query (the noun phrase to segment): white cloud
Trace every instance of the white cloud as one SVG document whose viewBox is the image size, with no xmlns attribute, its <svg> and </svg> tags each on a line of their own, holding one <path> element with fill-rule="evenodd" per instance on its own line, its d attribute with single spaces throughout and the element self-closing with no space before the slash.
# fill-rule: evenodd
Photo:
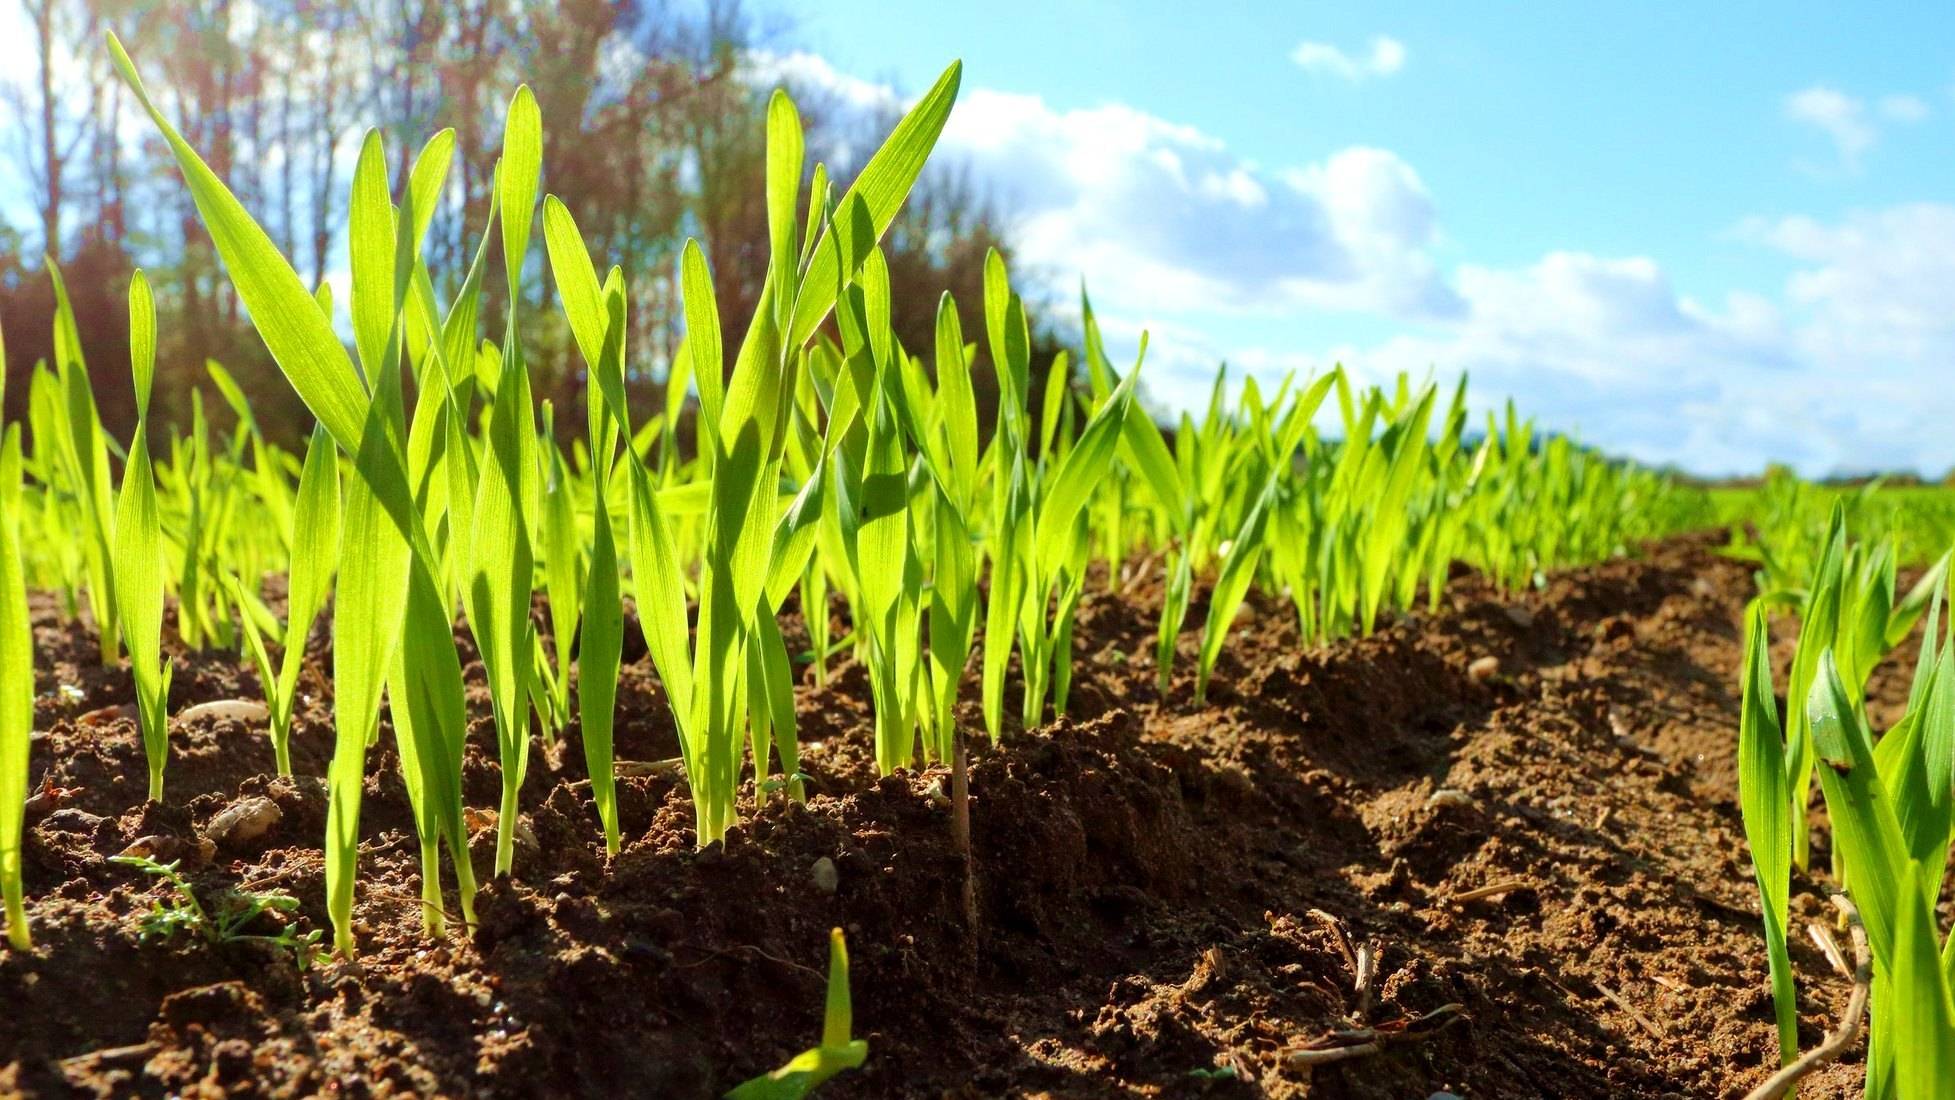
<svg viewBox="0 0 1955 1100">
<path fill-rule="evenodd" d="M 810 52 L 797 50 L 784 53 L 756 51 L 749 55 L 746 79 L 759 85 L 788 84 L 797 89 L 814 88 L 855 108 L 867 111 L 881 111 L 903 107 L 906 103 L 889 85 L 841 72 L 823 57 Z"/>
<path fill-rule="evenodd" d="M 1875 147 L 1882 135 L 1882 124 L 1910 125 L 1926 121 L 1932 110 L 1924 99 L 1912 94 L 1894 93 L 1881 96 L 1870 105 L 1861 98 L 1828 86 L 1816 85 L 1788 95 L 1783 104 L 1787 119 L 1817 128 L 1829 138 L 1837 153 L 1840 166 L 1851 174 L 1857 172 L 1865 154 Z"/>
<path fill-rule="evenodd" d="M 1035 265 L 1083 272 L 1091 284 L 1143 308 L 1265 313 L 1311 306 L 1375 309 L 1395 315 L 1441 314 L 1454 306 L 1427 254 L 1435 235 L 1431 199 L 1413 169 L 1386 150 L 1356 148 L 1337 152 L 1319 163 L 1273 172 L 1240 157 L 1211 135 L 1117 104 L 1062 112 L 1035 97 L 975 89 L 966 94 L 943 137 L 948 153 L 1005 189 L 1006 208 L 1015 213 L 1021 255 Z"/>
<path fill-rule="evenodd" d="M 1785 101 L 1785 112 L 1788 118 L 1818 128 L 1830 138 L 1844 167 L 1857 171 L 1861 156 L 1874 145 L 1878 136 L 1877 128 L 1868 120 L 1865 102 L 1831 87 L 1814 86 L 1791 94 Z"/>
<path fill-rule="evenodd" d="M 1926 120 L 1931 113 L 1928 104 L 1918 96 L 1907 94 L 1891 94 L 1881 98 L 1878 104 L 1879 113 L 1888 120 L 1904 123 L 1914 123 Z"/>
<path fill-rule="evenodd" d="M 1760 460 L 1755 438 L 1739 450 L 1726 445 L 1727 383 L 1745 377 L 1744 390 L 1782 363 L 1780 320 L 1768 302 L 1739 297 L 1714 310 L 1679 296 L 1658 264 L 1646 257 L 1611 258 L 1564 250 L 1518 270 L 1464 265 L 1456 276 L 1468 310 L 1462 319 L 1435 332 L 1394 337 L 1374 346 L 1336 349 L 1347 365 L 1376 381 L 1400 372 L 1471 375 L 1475 402 L 1489 408 L 1510 396 L 1551 429 L 1575 431 L 1586 441 L 1651 462 L 1684 462 L 1700 469 L 1730 463 L 1733 469 L 1755 468 Z M 1693 408 L 1720 421 L 1712 425 L 1684 410 Z"/>
<path fill-rule="evenodd" d="M 1366 53 L 1352 54 L 1330 44 L 1310 41 L 1301 42 L 1290 53 L 1291 61 L 1307 72 L 1332 76 L 1351 82 L 1358 82 L 1369 78 L 1391 76 L 1402 70 L 1407 58 L 1406 48 L 1401 42 L 1388 36 L 1381 35 L 1373 38 Z"/>
<path fill-rule="evenodd" d="M 1805 350 L 1816 359 L 1845 364 L 1858 360 L 1885 359 L 1938 364 L 1946 377 L 1955 378 L 1955 206 L 1923 202 L 1854 213 L 1831 225 L 1808 217 L 1747 220 L 1737 235 L 1776 250 L 1799 264 L 1786 285 L 1786 299 L 1806 316 L 1801 335 Z"/>
<path fill-rule="evenodd" d="M 1438 236 L 1431 198 L 1414 170 L 1388 150 L 1355 146 L 1317 162 L 1273 171 L 1239 156 L 1213 135 L 1118 103 L 1062 111 L 1039 97 L 966 85 L 938 146 L 940 158 L 963 166 L 994 189 L 1013 222 L 1020 260 L 1033 269 L 1082 275 L 1095 292 L 1132 309 L 1154 312 L 1278 313 L 1308 306 L 1374 310 L 1394 316 L 1437 316 L 1458 310 L 1458 301 L 1440 279 L 1429 252 Z M 841 74 L 814 54 L 784 54 L 766 59 L 766 76 L 870 108 L 901 104 L 886 86 Z"/>
<path fill-rule="evenodd" d="M 1524 414 L 1608 451 L 1710 474 L 1756 473 L 1767 461 L 1786 461 L 1808 475 L 1900 468 L 1937 476 L 1955 466 L 1955 387 L 1930 382 L 1955 377 L 1955 205 L 1911 204 L 1824 222 L 1802 217 L 1748 220 L 1734 236 L 1795 264 L 1778 295 L 1739 292 L 1708 304 L 1680 294 L 1655 259 L 1559 251 L 1518 268 L 1463 264 L 1452 275 L 1463 306 L 1459 315 L 1374 342 L 1247 346 L 1206 328 L 1153 321 L 1148 387 L 1159 406 L 1171 410 L 1203 407 L 1217 361 L 1271 384 L 1288 370 L 1306 374 L 1339 362 L 1362 381 L 1388 383 L 1400 372 L 1449 380 L 1466 371 L 1477 411 L 1491 410 L 1512 395 Z M 1096 300 L 1111 347 L 1131 348 L 1136 327 L 1106 320 L 1118 306 Z"/>
<path fill-rule="evenodd" d="M 1955 377 L 1955 206 L 1923 203 L 1867 211 L 1832 220 L 1795 217 L 1745 220 L 1729 236 L 1791 266 L 1782 286 L 1701 302 L 1679 291 L 1657 258 L 1558 250 L 1521 265 L 1439 264 L 1444 235 L 1436 202 L 1415 168 L 1390 150 L 1359 145 L 1306 164 L 1268 167 L 1242 157 L 1212 134 L 1115 103 L 1066 111 L 1033 96 L 967 86 L 940 142 L 940 154 L 989 184 L 1016 219 L 1021 279 L 1034 272 L 1056 283 L 1064 310 L 1075 278 L 1086 278 L 1111 352 L 1130 358 L 1144 328 L 1152 334 L 1145 377 L 1151 404 L 1164 413 L 1203 407 L 1218 361 L 1272 384 L 1289 369 L 1307 373 L 1341 361 L 1361 379 L 1388 382 L 1397 371 L 1448 378 L 1467 371 L 1480 409 L 1514 397 L 1524 413 L 1612 452 L 1712 473 L 1756 472 L 1766 461 L 1789 461 L 1808 474 L 1904 467 L 1937 475 L 1955 463 L 1955 386 L 1927 382 Z M 1879 120 L 1898 122 L 1908 109 L 1865 103 L 1829 89 L 1808 89 L 1787 111 L 1836 135 L 1842 157 L 1858 157 L 1877 140 Z M 868 106 L 898 103 L 886 86 L 852 79 L 810 56 L 788 61 L 782 71 Z M 1326 316 L 1397 334 L 1341 344 L 1312 339 L 1312 327 Z"/>
<path fill-rule="evenodd" d="M 1358 275 L 1344 287 L 1332 287 L 1299 296 L 1315 304 L 1350 309 L 1370 308 L 1398 316 L 1445 316 L 1458 312 L 1460 301 L 1441 279 L 1430 251 L 1441 239 L 1431 196 L 1413 168 L 1390 151 L 1371 147 L 1353 147 L 1339 151 L 1320 164 L 1285 173 L 1286 180 L 1295 188 L 1316 198 L 1327 213 L 1332 231 Z"/>
<path fill-rule="evenodd" d="M 1316 363 L 1339 359 L 1371 379 L 1388 378 L 1397 371 L 1470 372 L 1477 401 L 1490 405 L 1511 394 L 1546 426 L 1575 431 L 1586 441 L 1651 462 L 1673 462 L 1704 473 L 1753 473 L 1767 461 L 1787 461 L 1809 475 L 1905 468 L 1936 476 L 1955 465 L 1955 387 L 1929 381 L 1955 378 L 1955 206 L 1921 203 L 1858 213 L 1832 223 L 1801 217 L 1747 220 L 1734 235 L 1794 262 L 1779 298 L 1741 292 L 1709 306 L 1677 293 L 1655 260 L 1556 252 L 1521 270 L 1462 265 L 1455 278 L 1467 306 L 1464 318 L 1423 334 L 1402 335 L 1371 346 L 1325 348 Z"/>
</svg>

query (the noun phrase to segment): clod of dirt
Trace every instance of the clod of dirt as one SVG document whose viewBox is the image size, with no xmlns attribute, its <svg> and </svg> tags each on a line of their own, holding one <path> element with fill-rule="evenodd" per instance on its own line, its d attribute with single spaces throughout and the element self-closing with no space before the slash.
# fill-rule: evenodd
<svg viewBox="0 0 1955 1100">
<path fill-rule="evenodd" d="M 122 670 L 102 670 L 90 631 L 36 595 L 37 683 L 85 685 L 77 697 L 41 700 L 31 779 L 50 803 L 23 846 L 36 953 L 0 953 L 0 1095 L 401 1095 L 710 1096 L 794 1057 L 821 1028 L 827 930 L 847 931 L 857 1027 L 875 1053 L 831 1088 L 862 1100 L 1008 1096 L 1386 1100 L 1537 1096 L 1590 1100 L 1742 1095 L 1778 1061 L 1753 880 L 1741 848 L 1734 746 L 1749 571 L 1697 537 L 1551 578 L 1515 619 L 1516 597 L 1461 573 L 1442 612 L 1400 618 L 1369 638 L 1306 646 L 1287 606 L 1254 595 L 1216 670 L 1213 706 L 1190 702 L 1200 613 L 1191 614 L 1171 692 L 1154 688 L 1159 578 L 1110 594 L 1095 574 L 1077 611 L 1071 718 L 971 746 L 969 847 L 954 839 L 940 768 L 876 778 L 867 674 L 847 658 L 794 689 L 811 799 L 748 812 L 727 842 L 697 852 L 690 801 L 673 767 L 617 768 L 623 851 L 604 853 L 575 726 L 531 757 L 512 876 L 488 877 L 495 812 L 470 813 L 480 893 L 473 943 L 461 939 L 458 899 L 446 894 L 452 939 L 425 938 L 412 806 L 388 737 L 367 759 L 355 925 L 361 965 L 296 970 L 287 956 L 139 938 L 154 886 L 103 861 L 138 837 L 153 859 L 183 858 L 199 890 L 275 887 L 299 901 L 289 921 L 303 932 L 324 929 L 325 772 L 333 750 L 330 694 L 302 701 L 292 743 L 295 779 L 275 778 L 269 743 L 222 717 L 173 731 L 169 801 L 146 803 L 143 749 Z M 621 759 L 663 763 L 679 752 L 668 706 L 630 627 L 616 729 Z M 1428 1018 L 1452 1005 L 1471 1020 L 1298 1076 L 1284 1056 L 1310 1037 Z M 1806 1038 L 1832 1026 L 1845 991 L 1804 938 L 1792 945 Z M 254 692 L 231 654 L 175 653 L 182 705 Z M 492 740 L 470 739 L 468 801 L 493 807 L 500 787 Z M 1849 1059 L 1801 1085 L 1810 1100 L 1857 1097 L 1862 1073 Z M 1876 674 L 1875 699 L 1905 698 L 1911 647 Z M 238 841 L 262 797 L 283 817 L 248 844 Z M 480 663 L 471 663 L 471 719 L 489 721 Z M 1624 757 L 1616 725 L 1671 764 Z M 781 620 L 791 650 L 807 647 L 797 607 Z M 1794 900 L 1803 921 L 1821 910 L 1804 878 Z M 956 716 L 968 734 L 982 723 L 974 697 Z M 316 657 L 306 682 L 330 686 Z"/>
<path fill-rule="evenodd" d="M 42 831 L 50 833 L 64 833 L 87 836 L 98 835 L 109 820 L 101 815 L 91 814 L 74 806 L 51 811 L 37 824 Z"/>
</svg>

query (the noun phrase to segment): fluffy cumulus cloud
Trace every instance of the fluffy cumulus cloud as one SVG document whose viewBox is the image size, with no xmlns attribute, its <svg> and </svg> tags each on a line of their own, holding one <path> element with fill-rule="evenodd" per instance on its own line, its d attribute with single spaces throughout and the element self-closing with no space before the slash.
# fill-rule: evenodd
<svg viewBox="0 0 1955 1100">
<path fill-rule="evenodd" d="M 1674 463 L 1709 474 L 1754 471 L 1766 460 L 1788 461 L 1810 474 L 1899 468 L 1937 475 L 1955 464 L 1955 387 L 1930 383 L 1955 376 L 1955 207 L 1918 204 L 1822 222 L 1801 217 L 1746 222 L 1737 235 L 1788 260 L 1794 268 L 1777 295 L 1737 294 L 1711 305 L 1677 294 L 1654 261 L 1557 252 L 1520 271 L 1462 266 L 1456 278 L 1468 312 L 1461 322 L 1427 334 L 1402 336 L 1375 346 L 1328 349 L 1366 373 L 1468 370 L 1482 396 L 1516 393 L 1544 422 L 1648 461 Z"/>
<path fill-rule="evenodd" d="M 1144 310 L 1267 310 L 1314 306 L 1442 313 L 1455 307 L 1427 255 L 1437 230 L 1430 197 L 1412 168 L 1384 150 L 1350 149 L 1295 171 L 1269 172 L 1236 156 L 1219 139 L 1118 104 L 1058 112 L 1036 97 L 975 89 L 962 102 L 945 135 L 946 149 L 995 184 L 1016 219 L 1021 256 L 1036 266 L 1085 272 L 1107 295 Z"/>
<path fill-rule="evenodd" d="M 1818 129 L 1831 141 L 1841 166 L 1850 172 L 1857 172 L 1865 154 L 1877 144 L 1881 136 L 1881 124 L 1909 125 L 1927 120 L 1931 112 L 1927 103 L 1916 95 L 1899 93 L 1882 96 L 1871 105 L 1861 98 L 1828 86 L 1816 85 L 1789 94 L 1784 101 L 1784 113 L 1789 120 Z"/>
<path fill-rule="evenodd" d="M 991 187 L 1014 219 L 1021 269 L 1049 278 L 1063 309 L 1075 277 L 1086 278 L 1113 350 L 1131 355 L 1144 327 L 1151 335 L 1146 384 L 1159 413 L 1201 406 L 1218 361 L 1266 380 L 1341 363 L 1364 379 L 1470 373 L 1484 408 L 1513 396 L 1546 427 L 1571 430 L 1605 449 L 1708 473 L 1755 472 L 1766 460 L 1790 461 L 1808 474 L 1902 467 L 1938 474 L 1955 463 L 1955 386 L 1923 385 L 1929 378 L 1955 379 L 1955 206 L 1916 203 L 1824 221 L 1801 217 L 1746 220 L 1729 236 L 1790 270 L 1782 284 L 1702 302 L 1680 292 L 1655 258 L 1556 251 L 1515 267 L 1439 263 L 1440 209 L 1414 167 L 1388 149 L 1350 147 L 1298 166 L 1260 166 L 1206 132 L 1118 104 L 1059 110 L 1038 97 L 967 86 L 938 148 Z M 1827 93 L 1803 101 L 1797 116 L 1836 131 L 1841 156 L 1858 156 L 1876 140 L 1878 124 L 1903 122 L 1912 109 Z M 811 54 L 773 58 L 774 75 L 880 109 L 902 105 L 888 87 L 842 75 Z M 1310 338 L 1314 318 L 1349 317 L 1397 336 L 1331 347 Z"/>
<path fill-rule="evenodd" d="M 1739 227 L 1738 235 L 1779 252 L 1799 265 L 1785 287 L 1789 302 L 1806 316 L 1800 331 L 1802 348 L 1814 357 L 1834 361 L 1852 358 L 1950 363 L 1950 378 L 1955 381 L 1955 207 L 1937 203 L 1914 203 L 1852 214 L 1832 224 L 1805 216 L 1748 220 Z"/>
<path fill-rule="evenodd" d="M 1290 57 L 1293 63 L 1307 72 L 1335 77 L 1353 83 L 1376 77 L 1392 76 L 1402 70 L 1407 58 L 1406 48 L 1401 42 L 1388 36 L 1380 35 L 1372 39 L 1367 50 L 1360 53 L 1350 53 L 1331 44 L 1312 41 L 1301 42 L 1291 52 Z"/>
<path fill-rule="evenodd" d="M 756 84 L 787 84 L 799 89 L 813 89 L 858 109 L 875 112 L 901 108 L 904 104 L 902 97 L 887 84 L 862 78 L 840 71 L 818 54 L 799 50 L 787 52 L 756 51 L 749 55 L 747 79 Z"/>
<path fill-rule="evenodd" d="M 939 145 L 939 157 L 971 170 L 1010 212 L 1022 262 L 1039 269 L 1085 275 L 1096 292 L 1129 308 L 1159 313 L 1193 310 L 1264 312 L 1309 307 L 1375 310 L 1397 315 L 1445 316 L 1460 308 L 1429 256 L 1439 234 L 1431 197 L 1413 168 L 1386 149 L 1344 149 L 1317 163 L 1272 171 L 1234 154 L 1221 140 L 1198 130 L 1117 103 L 1060 111 L 1036 96 L 966 86 Z M 896 103 L 888 88 L 842 74 L 814 54 L 786 54 L 764 59 L 768 76 L 879 109 Z"/>
<path fill-rule="evenodd" d="M 1814 86 L 1793 93 L 1785 100 L 1785 112 L 1788 119 L 1817 128 L 1830 139 L 1842 163 L 1850 167 L 1857 167 L 1860 158 L 1877 140 L 1877 131 L 1867 116 L 1865 104 L 1857 98 L 1830 87 Z"/>
</svg>

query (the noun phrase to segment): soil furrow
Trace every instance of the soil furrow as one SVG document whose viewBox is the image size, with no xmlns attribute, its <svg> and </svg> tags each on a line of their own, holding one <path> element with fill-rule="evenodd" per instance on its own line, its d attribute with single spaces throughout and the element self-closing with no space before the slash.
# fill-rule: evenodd
<svg viewBox="0 0 1955 1100">
<path fill-rule="evenodd" d="M 34 775 L 65 792 L 37 804 L 25 857 L 38 952 L 1 956 L 0 1087 L 32 1093 L 124 1095 L 711 1095 L 804 1049 L 818 1033 L 826 929 L 847 930 L 868 1065 L 827 1085 L 824 1096 L 1739 1097 L 1776 1048 L 1732 775 L 1740 617 L 1752 580 L 1699 538 L 1552 578 L 1544 590 L 1511 599 L 1461 578 L 1438 613 L 1408 616 L 1366 639 L 1306 650 L 1285 607 L 1252 601 L 1236 628 L 1204 709 L 1192 707 L 1192 676 L 1159 698 L 1150 661 L 1154 602 L 1144 584 L 1088 596 L 1079 614 L 1071 717 L 972 751 L 973 891 L 951 837 L 941 769 L 877 778 L 869 752 L 868 685 L 851 664 L 798 691 L 809 805 L 769 803 L 720 848 L 694 851 L 684 788 L 666 774 L 620 780 L 626 850 L 605 860 L 574 728 L 532 760 L 516 878 L 485 889 L 473 938 L 430 945 L 418 935 L 418 859 L 388 734 L 370 756 L 358 916 L 364 955 L 300 972 L 287 955 L 255 944 L 140 943 L 137 923 L 157 894 L 112 856 L 142 838 L 209 894 L 239 884 L 289 891 L 308 927 L 324 927 L 321 784 L 273 777 L 264 730 L 228 717 L 174 730 L 167 805 L 143 805 L 143 764 L 124 675 L 90 667 L 93 639 L 37 602 L 41 705 Z M 618 756 L 648 762 L 677 754 L 662 696 L 641 654 L 627 654 Z M 1289 1055 L 1332 1029 L 1399 1024 L 1456 1005 L 1445 1026 L 1372 1055 L 1303 1071 Z M 173 706 L 255 694 L 255 684 L 227 656 L 180 654 Z M 315 663 L 293 746 L 298 769 L 317 775 L 331 749 L 327 664 Z M 1843 993 L 1800 937 L 1806 1040 L 1817 1041 Z M 492 805 L 498 779 L 489 730 L 479 730 L 465 774 L 471 805 Z M 227 807 L 256 798 L 276 806 L 276 822 L 249 839 L 212 824 Z M 1859 1070 L 1840 1065 L 1817 1077 L 1804 1096 L 1847 1095 Z M 1352 971 L 1360 947 L 1376 969 L 1363 993 Z M 1821 915 L 1802 883 L 1799 913 Z"/>
</svg>

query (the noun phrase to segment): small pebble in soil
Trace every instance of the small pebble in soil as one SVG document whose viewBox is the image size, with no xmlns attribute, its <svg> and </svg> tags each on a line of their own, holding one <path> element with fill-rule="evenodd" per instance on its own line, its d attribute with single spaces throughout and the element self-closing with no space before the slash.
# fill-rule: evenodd
<svg viewBox="0 0 1955 1100">
<path fill-rule="evenodd" d="M 245 723 L 260 722 L 269 718 L 269 710 L 263 703 L 245 699 L 227 699 L 197 704 L 184 709 L 175 716 L 175 721 L 186 724 L 194 723 L 204 719 L 230 719 Z"/>
<path fill-rule="evenodd" d="M 811 869 L 811 878 L 816 889 L 825 894 L 833 895 L 837 891 L 839 884 L 839 873 L 835 863 L 830 857 L 822 856 L 814 862 Z"/>
<path fill-rule="evenodd" d="M 282 821 L 283 813 L 276 803 L 265 797 L 245 797 L 234 802 L 214 816 L 203 831 L 220 846 L 231 848 L 243 847 L 262 838 Z"/>
<path fill-rule="evenodd" d="M 1470 663 L 1467 670 L 1470 678 L 1477 682 L 1488 682 L 1500 673 L 1500 662 L 1498 657 L 1493 655 L 1486 655 L 1476 659 Z"/>
</svg>

